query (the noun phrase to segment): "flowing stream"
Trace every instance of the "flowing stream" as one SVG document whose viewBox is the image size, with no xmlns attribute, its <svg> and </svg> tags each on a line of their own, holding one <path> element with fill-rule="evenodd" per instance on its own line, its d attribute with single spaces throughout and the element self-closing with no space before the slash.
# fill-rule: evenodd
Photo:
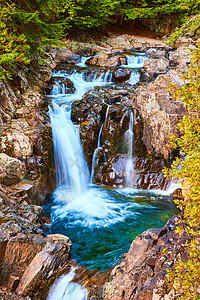
<svg viewBox="0 0 200 300">
<path fill-rule="evenodd" d="M 72 241 L 72 257 L 85 267 L 102 270 L 106 270 L 119 260 L 122 254 L 128 251 L 131 243 L 135 236 L 150 227 L 161 227 L 176 211 L 176 206 L 167 198 L 167 192 L 157 191 L 141 191 L 133 189 L 129 180 L 135 171 L 132 160 L 133 137 L 133 113 L 130 112 L 129 128 L 127 133 L 128 143 L 128 162 L 126 167 L 127 177 L 126 189 L 112 189 L 93 185 L 94 166 L 98 149 L 101 145 L 101 133 L 104 123 L 99 132 L 97 147 L 93 156 L 91 177 L 86 163 L 80 139 L 78 126 L 71 121 L 71 103 L 76 100 L 81 100 L 87 91 L 92 91 L 94 87 L 112 85 L 112 70 L 101 71 L 88 68 L 86 73 L 85 57 L 78 66 L 74 66 L 73 69 L 56 71 L 53 75 L 54 85 L 50 96 L 51 100 L 49 111 L 53 135 L 57 188 L 47 200 L 44 208 L 47 215 L 51 217 L 50 233 L 60 233 L 69 236 Z M 70 300 L 86 300 L 86 291 L 72 281 L 74 274 L 73 268 L 69 274 L 59 278 L 51 290 L 47 299 Z M 139 80 L 139 74 L 136 69 L 141 67 L 144 61 L 144 56 L 133 56 L 127 60 L 129 65 L 123 67 L 135 68 L 133 71 L 132 85 Z M 74 84 L 73 94 L 67 84 L 69 80 Z M 105 121 L 106 123 L 109 113 L 109 107 L 108 105 Z M 88 70 L 92 72 L 88 77 Z"/>
</svg>

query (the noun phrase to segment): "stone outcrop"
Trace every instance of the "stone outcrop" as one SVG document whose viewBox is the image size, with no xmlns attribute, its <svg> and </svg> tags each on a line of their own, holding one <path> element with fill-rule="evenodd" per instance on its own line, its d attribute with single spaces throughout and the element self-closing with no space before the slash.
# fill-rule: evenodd
<svg viewBox="0 0 200 300">
<path fill-rule="evenodd" d="M 107 88 L 97 88 L 95 91 L 95 96 L 88 94 L 80 101 L 75 101 L 72 105 L 72 120 L 80 125 L 80 134 L 85 155 L 89 165 L 91 163 L 94 150 L 97 146 L 97 141 L 101 127 L 102 127 L 101 138 L 101 156 L 103 156 L 105 152 L 108 159 L 120 153 L 127 153 L 127 143 L 125 143 L 125 132 L 128 130 L 129 126 L 130 111 L 132 111 L 132 103 L 129 98 L 129 91 L 121 89 L 120 88 L 115 90 Z M 142 121 L 136 109 L 134 111 L 135 124 L 134 129 L 135 140 L 134 147 L 134 152 L 139 156 L 143 156 L 146 154 L 146 150 L 142 140 L 143 128 Z M 101 101 L 103 97 L 104 102 Z"/>
<path fill-rule="evenodd" d="M 132 187 L 139 189 L 161 189 L 166 190 L 169 186 L 169 182 L 164 176 L 162 171 L 163 167 L 167 165 L 166 161 L 165 161 L 159 157 L 155 158 L 135 157 L 132 159 L 134 168 L 134 173 L 132 176 Z M 113 157 L 112 157 L 104 164 L 102 164 L 100 168 L 96 167 L 96 172 L 95 183 L 103 184 L 115 187 L 122 187 L 126 186 L 126 166 L 128 158 L 127 154 L 119 154 Z"/>
<path fill-rule="evenodd" d="M 82 54 L 93 55 L 98 52 L 104 51 L 108 51 L 111 53 L 124 52 L 122 51 L 127 50 L 138 49 L 143 51 L 148 50 L 149 47 L 159 48 L 161 47 L 165 49 L 169 48 L 162 40 L 145 37 L 133 35 L 125 34 L 120 35 L 111 33 L 109 32 L 107 36 L 102 37 L 102 39 L 95 40 L 91 38 L 86 35 L 85 37 L 85 41 L 79 41 L 69 39 L 65 41 L 66 48 L 71 51 L 75 53 Z"/>
<path fill-rule="evenodd" d="M 124 55 L 112 55 L 112 54 L 105 51 L 100 51 L 96 56 L 89 58 L 86 62 L 86 64 L 90 66 L 103 67 L 115 67 L 126 64 L 126 56 Z"/>
<path fill-rule="evenodd" d="M 17 72 L 12 83 L 15 87 L 15 94 L 12 89 L 11 85 L 8 81 L 2 82 L 0 87 L 1 91 L 1 100 L 3 104 L 0 103 L 1 114 L 2 118 L 2 126 L 0 140 L 0 151 L 9 156 L 17 159 L 26 165 L 26 179 L 31 180 L 33 185 L 37 186 L 37 187 L 44 199 L 46 193 L 51 187 L 51 174 L 46 172 L 50 165 L 53 166 L 53 160 L 51 130 L 49 123 L 49 119 L 45 111 L 47 107 L 47 102 L 42 95 L 42 88 L 47 80 L 51 79 L 51 68 L 54 64 L 49 60 L 47 65 L 40 66 L 37 62 L 33 62 L 30 66 L 30 70 L 22 69 Z M 5 182 L 0 181 L 3 185 Z"/>
<path fill-rule="evenodd" d="M 110 275 L 108 282 L 106 282 L 103 288 L 103 295 L 99 299 L 112 300 L 120 299 L 123 300 L 139 300 L 143 299 L 148 300 L 154 300 L 158 299 L 162 300 L 175 299 L 179 299 L 181 295 L 176 292 L 172 288 L 170 292 L 166 292 L 167 284 L 167 270 L 171 270 L 176 262 L 180 259 L 185 262 L 188 260 L 187 251 L 187 243 L 190 239 L 183 227 L 183 230 L 179 235 L 175 230 L 177 226 L 181 224 L 181 217 L 175 217 L 170 220 L 167 223 L 163 228 L 149 229 L 138 236 L 136 238 L 132 243 L 130 248 L 124 260 L 119 264 L 115 266 Z"/>
<path fill-rule="evenodd" d="M 129 118 L 130 110 L 134 112 L 134 124 L 133 128 L 134 136 L 133 156 L 135 161 L 136 171 L 133 181 L 133 186 L 140 188 L 144 188 L 153 187 L 158 188 L 160 183 L 163 188 L 167 188 L 167 183 L 163 175 L 160 167 L 157 173 L 152 170 L 150 164 L 145 162 L 148 155 L 152 156 L 151 160 L 159 161 L 163 166 L 162 159 L 168 160 L 172 158 L 175 153 L 167 147 L 170 134 L 175 134 L 175 136 L 179 136 L 177 125 L 179 121 L 187 112 L 185 105 L 178 101 L 174 101 L 173 96 L 173 91 L 169 89 L 171 85 L 180 86 L 184 84 L 181 77 L 185 64 L 180 62 L 181 59 L 186 60 L 178 54 L 186 51 L 184 50 L 169 51 L 152 48 L 147 51 L 147 55 L 151 57 L 145 61 L 144 66 L 141 71 L 143 83 L 134 89 L 127 85 L 119 86 L 114 89 L 107 87 L 95 88 L 95 95 L 86 94 L 84 98 L 81 102 L 74 102 L 72 108 L 72 118 L 76 123 L 80 125 L 80 134 L 85 154 L 89 165 L 90 165 L 94 151 L 97 146 L 97 138 L 101 129 L 101 146 L 98 150 L 96 164 L 95 162 L 96 183 L 102 183 L 114 186 L 123 186 L 125 181 L 125 171 L 123 166 L 120 172 L 118 166 L 116 171 L 112 163 L 118 161 L 117 166 L 121 165 L 122 160 L 114 157 L 119 154 L 127 153 L 127 149 L 125 139 L 125 133 L 128 129 Z M 126 70 L 120 68 L 113 72 L 112 78 L 116 81 L 125 80 L 128 75 Z M 174 70 L 175 66 L 175 63 L 181 67 L 176 71 Z M 105 119 L 107 109 L 108 110 L 107 119 Z M 145 169 L 139 165 L 146 165 Z M 105 158 L 108 160 L 105 165 Z"/>
<path fill-rule="evenodd" d="M 185 105 L 181 102 L 173 100 L 173 91 L 169 90 L 170 85 L 180 86 L 184 84 L 183 83 L 178 73 L 174 70 L 170 70 L 166 75 L 161 75 L 157 77 L 155 81 L 143 86 L 139 86 L 135 91 L 133 98 L 133 102 L 138 110 L 141 116 L 144 123 L 144 129 L 143 140 L 148 150 L 149 154 L 155 153 L 162 154 L 167 159 L 170 155 L 169 149 L 167 145 L 169 141 L 169 135 L 173 133 L 177 136 L 180 134 L 177 128 L 177 125 L 181 117 L 183 117 L 186 113 L 186 109 Z"/>
<path fill-rule="evenodd" d="M 47 292 L 48 282 L 54 271 L 68 261 L 70 248 L 71 248 L 71 241 L 67 237 L 57 234 L 46 237 L 40 235 L 19 233 L 14 237 L 12 237 L 8 240 L 4 239 L 1 243 L 3 243 L 4 247 L 3 255 L 1 257 L 1 286 L 7 287 L 11 291 L 19 295 L 27 296 L 26 295 L 32 296 L 35 298 L 44 298 L 40 296 L 41 293 L 45 294 L 45 291 L 40 287 L 46 288 L 46 294 Z"/>
<path fill-rule="evenodd" d="M 0 183 L 7 185 L 11 185 L 11 184 L 19 181 L 25 177 L 26 173 L 26 166 L 20 160 L 10 157 L 7 155 L 3 153 L 0 153 Z"/>
<path fill-rule="evenodd" d="M 190 45 L 190 47 L 181 47 L 174 51 L 169 53 L 169 58 L 171 65 L 175 67 L 177 72 L 183 73 L 189 70 L 188 67 L 191 62 L 191 50 L 196 48 L 194 47 L 196 46 Z"/>
<path fill-rule="evenodd" d="M 32 61 L 29 67 L 23 67 L 17 71 L 10 83 L 6 80 L 0 82 L 0 200 L 0 296 L 3 299 L 30 299 L 29 296 L 21 296 L 16 294 L 16 289 L 19 285 L 20 289 L 19 294 L 28 294 L 35 289 L 36 284 L 42 284 L 43 280 L 46 286 L 47 280 L 45 276 L 47 273 L 51 274 L 57 268 L 68 260 L 69 252 L 71 243 L 67 237 L 59 237 L 45 238 L 42 227 L 46 221 L 41 205 L 42 205 L 47 192 L 51 190 L 51 185 L 47 184 L 50 172 L 46 170 L 53 167 L 53 162 L 51 154 L 52 146 L 51 130 L 49 124 L 48 116 L 46 113 L 47 103 L 42 94 L 42 88 L 52 75 L 51 68 L 55 66 L 50 56 L 47 55 L 47 61 L 46 65 L 39 65 L 37 61 Z M 44 260 L 41 263 L 41 268 L 30 272 L 34 275 L 30 281 L 31 276 L 29 272 L 25 286 L 21 281 L 24 273 L 34 259 L 40 252 L 45 253 L 48 262 Z"/>
<path fill-rule="evenodd" d="M 161 74 L 166 73 L 169 67 L 169 61 L 164 57 L 160 57 L 162 58 L 149 58 L 144 61 L 143 70 L 143 78 L 146 80 L 151 80 L 155 78 L 156 77 Z"/>
</svg>

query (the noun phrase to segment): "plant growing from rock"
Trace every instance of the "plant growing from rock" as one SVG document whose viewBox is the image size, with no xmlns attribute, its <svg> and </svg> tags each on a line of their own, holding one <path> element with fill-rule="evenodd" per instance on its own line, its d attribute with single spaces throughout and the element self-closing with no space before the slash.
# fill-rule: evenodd
<svg viewBox="0 0 200 300">
<path fill-rule="evenodd" d="M 188 72 L 184 74 L 183 79 L 185 81 L 185 85 L 175 90 L 175 100 L 184 102 L 186 105 L 189 113 L 183 117 L 178 126 L 178 127 L 182 136 L 177 139 L 172 135 L 170 146 L 180 148 L 180 157 L 176 158 L 172 166 L 171 170 L 165 170 L 167 177 L 171 177 L 177 180 L 181 180 L 183 186 L 184 198 L 183 200 L 175 200 L 178 206 L 183 212 L 184 218 L 183 223 L 185 224 L 178 229 L 180 233 L 184 229 L 192 241 L 188 243 L 187 256 L 186 262 L 181 256 L 175 264 L 174 270 L 168 272 L 169 280 L 173 282 L 173 287 L 181 293 L 181 299 L 192 299 L 196 300 L 200 298 L 200 183 L 200 101 L 200 40 L 197 43 L 197 48 L 193 51 L 191 65 Z"/>
</svg>

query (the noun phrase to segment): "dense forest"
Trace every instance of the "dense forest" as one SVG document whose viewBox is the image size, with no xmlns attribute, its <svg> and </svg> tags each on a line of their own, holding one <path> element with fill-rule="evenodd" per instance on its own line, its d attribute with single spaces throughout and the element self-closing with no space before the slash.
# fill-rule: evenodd
<svg viewBox="0 0 200 300">
<path fill-rule="evenodd" d="M 104 0 L 100 1 L 90 0 L 26 0 L 4 1 L 0 0 L 0 79 L 12 79 L 12 76 L 19 64 L 28 64 L 33 57 L 42 53 L 48 44 L 53 44 L 57 45 L 61 44 L 61 40 L 71 32 L 76 29 L 82 30 L 98 28 L 103 28 L 109 24 L 113 24 L 120 27 L 123 22 L 128 22 L 133 30 L 135 22 L 141 22 L 148 25 L 149 20 L 153 18 L 170 20 L 177 26 L 177 30 L 171 35 L 171 44 L 182 34 L 193 32 L 193 36 L 198 35 L 200 26 L 200 2 L 195 0 L 143 0 L 139 1 L 121 0 Z M 177 101 L 182 101 L 188 106 L 188 115 L 183 118 L 179 125 L 179 129 L 182 135 L 178 140 L 172 139 L 172 145 L 181 148 L 180 156 L 175 162 L 171 171 L 166 170 L 167 176 L 172 176 L 185 182 L 189 185 L 189 192 L 188 197 L 183 200 L 178 200 L 177 203 L 184 214 L 184 220 L 188 234 L 193 237 L 191 242 L 188 246 L 188 254 L 191 259 L 185 264 L 180 261 L 175 271 L 169 274 L 171 279 L 175 280 L 175 285 L 177 289 L 183 288 L 183 299 L 196 299 L 195 290 L 199 287 L 200 269 L 200 252 L 199 243 L 200 211 L 199 207 L 200 203 L 200 151 L 199 147 L 200 141 L 200 53 L 200 43 L 197 43 L 197 48 L 193 52 L 193 64 L 188 73 L 184 74 L 185 86 L 175 91 L 175 96 Z M 181 164 L 181 168 L 176 167 Z"/>
<path fill-rule="evenodd" d="M 199 1 L 189 0 L 177 0 L 173 1 L 169 0 L 164 1 L 160 0 L 133 1 L 121 0 L 105 0 L 99 1 L 89 0 L 41 0 L 29 1 L 18 0 L 14 1 L 0 1 L 0 52 L 1 56 L 0 61 L 0 78 L 11 77 L 11 68 L 14 72 L 13 66 L 19 63 L 29 63 L 31 56 L 41 51 L 44 46 L 50 43 L 56 44 L 71 31 L 75 29 L 101 28 L 111 23 L 117 26 L 121 26 L 123 22 L 127 22 L 133 29 L 135 21 L 141 20 L 148 25 L 149 19 L 164 19 L 167 23 L 169 20 L 175 24 L 179 25 L 187 21 L 189 15 L 198 15 L 200 9 L 200 5 Z M 190 24 L 194 32 L 199 25 L 199 17 Z"/>
</svg>

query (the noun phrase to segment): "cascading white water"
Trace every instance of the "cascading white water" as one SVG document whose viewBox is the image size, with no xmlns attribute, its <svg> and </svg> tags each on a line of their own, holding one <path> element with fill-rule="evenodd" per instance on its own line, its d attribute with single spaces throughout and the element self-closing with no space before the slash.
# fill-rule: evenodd
<svg viewBox="0 0 200 300">
<path fill-rule="evenodd" d="M 133 112 L 131 111 L 130 113 L 129 128 L 126 132 L 126 136 L 128 148 L 128 157 L 126 165 L 126 187 L 132 188 L 132 180 L 134 172 L 134 168 L 132 156 L 133 148 L 134 137 L 133 128 Z"/>
<path fill-rule="evenodd" d="M 97 147 L 94 151 L 92 161 L 92 166 L 91 170 L 90 183 L 92 184 L 93 183 L 94 175 L 94 170 L 95 166 L 96 158 L 98 152 L 98 148 L 100 147 Z"/>
<path fill-rule="evenodd" d="M 142 55 L 134 56 L 127 55 L 127 65 L 123 65 L 123 67 L 132 68 L 139 68 L 143 67 L 143 64 L 146 58 L 146 57 Z"/>
<path fill-rule="evenodd" d="M 128 83 L 133 85 L 134 84 L 138 83 L 140 80 L 140 73 L 133 71 L 132 70 L 130 78 L 128 82 Z"/>
<path fill-rule="evenodd" d="M 86 92 L 96 86 L 99 86 L 107 84 L 109 74 L 109 70 L 105 73 L 102 73 L 98 76 L 94 76 L 93 82 L 87 82 L 84 78 L 84 73 L 79 73 L 75 72 L 70 75 L 63 72 L 56 74 L 56 77 L 68 78 L 73 82 L 75 90 L 74 94 L 66 94 L 62 82 L 61 84 L 57 81 L 52 90 L 52 105 L 49 110 L 54 142 L 54 150 L 57 184 L 58 190 L 55 192 L 59 193 L 61 198 L 65 197 L 68 201 L 79 195 L 83 195 L 88 189 L 89 177 L 89 173 L 84 156 L 79 134 L 76 127 L 71 120 L 71 103 L 75 100 L 80 100 Z"/>
<path fill-rule="evenodd" d="M 98 135 L 97 148 L 101 147 L 101 137 L 103 126 L 103 124 L 102 124 Z"/>
<path fill-rule="evenodd" d="M 63 186 L 69 191 L 73 193 L 78 194 L 86 192 L 88 183 L 89 173 L 86 162 L 84 156 L 78 131 L 71 121 L 71 112 L 70 105 L 64 105 L 60 106 L 56 103 L 53 102 L 53 108 L 49 109 L 51 123 L 53 135 L 55 164 L 56 168 L 57 187 Z"/>
<path fill-rule="evenodd" d="M 55 201 L 54 213 L 51 220 L 58 217 L 62 219 L 68 216 L 68 221 L 72 220 L 72 223 L 80 224 L 86 227 L 105 227 L 124 219 L 129 214 L 122 204 L 116 204 L 115 201 L 111 200 L 106 197 L 104 192 L 89 187 L 89 175 L 83 152 L 77 127 L 71 122 L 71 103 L 75 100 L 80 100 L 88 90 L 90 90 L 96 86 L 105 86 L 108 82 L 110 75 L 110 71 L 95 74 L 92 81 L 86 81 L 83 73 L 74 72 L 71 76 L 64 71 L 60 71 L 53 75 L 57 83 L 53 87 L 52 96 L 52 104 L 49 108 L 49 112 L 50 116 L 53 135 L 54 146 L 55 164 L 57 176 L 57 184 L 58 188 L 53 193 Z M 64 79 L 71 79 L 76 91 L 72 94 L 63 94 L 63 89 L 57 88 Z M 108 109 L 105 117 L 108 118 Z"/>
<path fill-rule="evenodd" d="M 57 183 L 58 187 L 54 193 L 50 196 L 48 203 L 51 210 L 51 232 L 69 235 L 73 243 L 71 251 L 72 258 L 80 262 L 87 267 L 95 269 L 101 267 L 102 270 L 110 266 L 113 262 L 117 262 L 121 255 L 120 251 L 127 252 L 125 245 L 130 242 L 130 240 L 133 235 L 133 229 L 138 228 L 138 224 L 143 223 L 149 224 L 148 220 L 144 221 L 144 217 L 148 215 L 150 221 L 155 219 L 151 214 L 152 209 L 157 221 L 157 213 L 154 199 L 152 203 L 140 196 L 140 191 L 132 188 L 132 178 L 134 175 L 134 167 L 132 157 L 133 146 L 134 142 L 133 127 L 133 112 L 130 113 L 129 128 L 127 131 L 127 156 L 128 156 L 126 168 L 127 177 L 126 186 L 129 188 L 119 189 L 108 189 L 93 185 L 88 185 L 88 172 L 80 140 L 78 127 L 71 120 L 71 103 L 75 100 L 81 100 L 87 91 L 92 92 L 93 87 L 98 86 L 105 86 L 111 81 L 112 71 L 96 71 L 96 68 L 87 68 L 82 69 L 74 65 L 74 73 L 71 67 L 67 70 L 62 70 L 54 73 L 55 84 L 50 97 L 52 101 L 49 111 L 53 133 L 55 153 L 55 160 L 57 172 Z M 73 282 L 73 268 L 70 273 L 59 278 L 54 285 L 49 294 L 47 300 L 86 300 L 86 294 L 81 286 Z M 97 163 L 99 153 L 96 149 L 93 156 L 92 169 L 94 170 L 95 160 Z M 108 126 L 109 122 L 109 106 L 106 112 L 105 120 L 103 126 Z M 102 127 L 98 136 L 97 147 L 101 147 L 101 141 Z M 135 74 L 140 74 L 135 70 L 130 70 Z M 112 237 L 113 243 L 109 244 Z"/>
<path fill-rule="evenodd" d="M 77 63 L 76 65 L 83 68 L 86 67 L 87 67 L 85 63 L 90 57 L 82 56 L 81 59 L 80 63 Z"/>
<path fill-rule="evenodd" d="M 51 288 L 47 297 L 47 300 L 86 300 L 87 298 L 87 291 L 86 289 L 81 287 L 81 285 L 72 282 L 73 279 L 75 275 L 75 268 L 72 267 L 70 271 L 67 275 L 63 275 L 55 282 Z"/>
</svg>

